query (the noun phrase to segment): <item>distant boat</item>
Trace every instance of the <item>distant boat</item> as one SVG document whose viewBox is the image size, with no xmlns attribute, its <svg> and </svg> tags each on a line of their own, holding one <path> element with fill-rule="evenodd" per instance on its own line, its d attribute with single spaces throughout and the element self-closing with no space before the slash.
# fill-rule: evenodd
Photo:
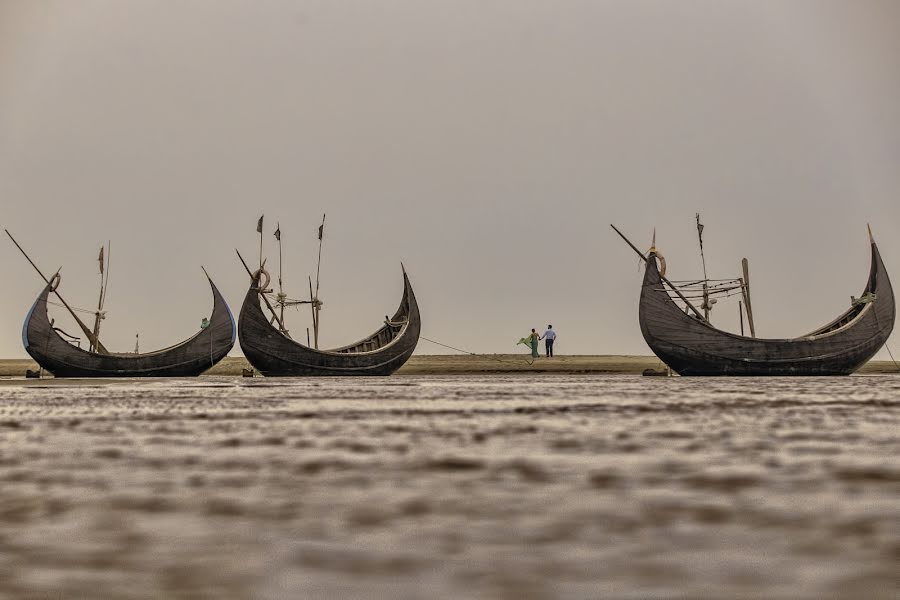
<svg viewBox="0 0 900 600">
<path fill-rule="evenodd" d="M 871 264 L 868 281 L 859 299 L 854 298 L 849 309 L 831 322 L 801 337 L 789 339 L 759 339 L 731 333 L 715 328 L 696 311 L 693 315 L 678 305 L 671 297 L 667 279 L 660 274 L 655 247 L 648 253 L 639 306 L 639 322 L 644 339 L 658 357 L 680 375 L 794 376 L 848 375 L 860 368 L 875 355 L 888 339 L 893 329 L 896 311 L 892 286 L 877 246 L 870 232 Z"/>
<path fill-rule="evenodd" d="M 265 286 L 260 287 L 260 271 L 256 272 L 244 300 L 239 318 L 239 339 L 243 353 L 252 366 L 265 376 L 309 376 L 390 375 L 402 366 L 412 354 L 418 342 L 421 326 L 419 310 L 410 281 L 404 268 L 403 273 L 404 289 L 399 308 L 375 333 L 354 344 L 329 350 L 318 350 L 292 340 L 272 324 L 263 311 L 259 300 Z"/>
<path fill-rule="evenodd" d="M 260 268 L 253 273 L 241 256 L 241 260 L 251 280 L 239 317 L 239 339 L 243 353 L 252 366 L 265 376 L 384 376 L 392 374 L 410 358 L 418 342 L 421 326 L 419 309 L 406 269 L 402 267 L 404 288 L 400 305 L 392 317 L 386 317 L 383 326 L 366 338 L 348 346 L 324 350 L 318 349 L 320 314 L 322 303 L 319 299 L 319 275 L 325 219 L 325 215 L 318 229 L 319 251 L 315 288 L 309 278 L 309 300 L 288 299 L 282 287 L 281 236 L 280 223 L 274 233 L 279 246 L 278 293 L 268 288 L 271 278 L 264 266 L 266 262 L 263 258 L 263 216 L 257 222 L 257 231 L 260 235 Z M 313 335 L 307 330 L 307 346 L 292 339 L 284 323 L 285 306 L 311 305 Z M 263 303 L 270 314 L 263 313 Z"/>
<path fill-rule="evenodd" d="M 57 377 L 186 377 L 199 375 L 219 362 L 232 349 L 235 339 L 235 322 L 229 307 L 213 282 L 208 278 L 214 300 L 212 316 L 208 318 L 208 324 L 192 337 L 172 347 L 148 353 L 111 353 L 77 347 L 62 337 L 59 330 L 49 318 L 47 310 L 48 297 L 59 283 L 58 274 L 44 288 L 28 313 L 23 329 L 23 342 L 28 353 L 41 367 Z"/>
<path fill-rule="evenodd" d="M 27 314 L 23 328 L 22 337 L 25 350 L 45 370 L 57 377 L 178 377 L 198 376 L 219 362 L 233 347 L 236 336 L 236 325 L 230 309 L 212 280 L 207 276 L 213 295 L 213 310 L 210 317 L 202 319 L 200 331 L 185 341 L 165 349 L 147 353 L 139 353 L 136 344 L 134 353 L 110 353 L 99 340 L 100 325 L 105 316 L 104 308 L 109 276 L 107 248 L 101 248 L 99 258 L 100 294 L 96 310 L 82 311 L 92 313 L 95 318 L 93 329 L 88 327 L 58 292 L 61 277 L 58 271 L 48 279 L 26 253 L 10 233 L 5 232 L 46 283 L 43 289 Z M 81 338 L 66 333 L 49 318 L 48 306 L 50 294 L 55 294 L 63 306 L 71 315 L 88 341 L 88 350 L 80 347 Z"/>
</svg>

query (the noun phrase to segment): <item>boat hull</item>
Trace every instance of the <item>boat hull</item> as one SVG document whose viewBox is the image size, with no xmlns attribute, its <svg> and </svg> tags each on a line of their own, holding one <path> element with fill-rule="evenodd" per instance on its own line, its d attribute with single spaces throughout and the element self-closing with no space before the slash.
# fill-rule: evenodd
<svg viewBox="0 0 900 600">
<path fill-rule="evenodd" d="M 402 327 L 393 328 L 387 325 L 359 343 L 343 348 L 328 350 L 313 349 L 288 338 L 273 326 L 262 311 L 256 281 L 252 284 L 245 297 L 239 319 L 239 339 L 243 353 L 252 366 L 262 374 L 269 377 L 348 376 L 386 376 L 395 372 L 410 358 L 418 342 L 421 325 L 418 305 L 408 277 L 404 271 L 404 291 L 400 306 L 394 316 L 389 320 L 393 323 L 403 322 Z"/>
<path fill-rule="evenodd" d="M 61 337 L 50 320 L 47 311 L 47 300 L 52 290 L 49 284 L 44 288 L 27 315 L 23 329 L 23 342 L 28 353 L 41 367 L 56 377 L 91 378 L 100 377 L 191 377 L 200 375 L 224 358 L 234 345 L 236 334 L 235 320 L 227 304 L 213 282 L 209 280 L 214 300 L 214 308 L 207 327 L 182 343 L 163 350 L 144 354 L 101 354 L 87 351 L 71 344 Z"/>
<path fill-rule="evenodd" d="M 876 299 L 870 303 L 852 308 L 828 326 L 801 338 L 785 339 L 760 339 L 741 336 L 719 330 L 680 309 L 663 288 L 654 253 L 650 255 L 642 287 L 639 316 L 643 337 L 655 354 L 678 374 L 693 376 L 829 376 L 851 374 L 871 359 L 886 342 L 893 328 L 896 310 L 892 287 L 875 242 L 871 244 L 872 258 L 869 279 L 863 295 L 872 294 Z"/>
</svg>

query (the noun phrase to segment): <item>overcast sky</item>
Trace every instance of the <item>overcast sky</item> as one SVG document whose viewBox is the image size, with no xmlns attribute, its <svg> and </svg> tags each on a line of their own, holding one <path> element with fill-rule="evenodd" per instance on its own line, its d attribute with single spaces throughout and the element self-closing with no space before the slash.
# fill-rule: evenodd
<svg viewBox="0 0 900 600">
<path fill-rule="evenodd" d="M 140 331 L 143 351 L 169 345 L 193 334 L 212 303 L 200 266 L 206 267 L 238 314 L 248 281 L 233 248 L 257 259 L 256 219 L 265 212 L 267 252 L 273 254 L 275 221 L 283 227 L 287 292 L 302 296 L 315 265 L 316 231 L 322 212 L 328 212 L 322 272 L 322 343 L 327 346 L 349 343 L 370 333 L 394 310 L 402 292 L 401 259 L 407 267 L 422 310 L 424 336 L 477 352 L 524 351 L 513 344 L 531 328 L 555 324 L 559 353 L 649 353 L 638 328 L 637 305 L 641 276 L 636 257 L 608 228 L 614 222 L 646 249 L 654 226 L 672 278 L 698 277 L 701 272 L 693 214 L 702 213 L 709 276 L 737 277 L 742 256 L 749 257 L 757 332 L 767 338 L 804 334 L 844 311 L 864 286 L 870 264 L 865 224 L 871 222 L 890 274 L 900 280 L 900 1 L 565 0 L 63 1 L 0 0 L 0 225 L 10 229 L 48 272 L 64 265 L 61 291 L 71 304 L 88 307 L 96 302 L 98 246 L 112 240 L 111 279 L 102 338 L 110 349 L 128 351 Z M 25 356 L 20 335 L 23 318 L 43 284 L 8 241 L 0 240 L 0 357 Z M 738 326 L 736 301 L 715 309 L 713 323 L 734 331 Z M 288 313 L 295 332 L 308 326 L 307 311 Z M 446 352 L 422 340 L 418 352 Z"/>
</svg>

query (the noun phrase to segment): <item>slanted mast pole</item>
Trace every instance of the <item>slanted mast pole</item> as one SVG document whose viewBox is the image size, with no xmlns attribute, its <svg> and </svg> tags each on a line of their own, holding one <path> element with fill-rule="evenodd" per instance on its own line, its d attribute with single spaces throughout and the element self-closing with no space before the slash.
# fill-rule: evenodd
<svg viewBox="0 0 900 600">
<path fill-rule="evenodd" d="M 748 324 L 750 331 L 751 337 L 755 338 L 756 336 L 752 310 L 750 291 L 749 264 L 747 258 L 742 258 L 742 272 L 743 276 L 741 280 L 742 286 L 742 294 L 746 310 Z"/>
<path fill-rule="evenodd" d="M 108 268 L 111 250 L 111 242 L 108 242 L 106 248 L 101 246 L 100 253 L 98 258 L 100 279 L 100 288 L 97 309 L 95 313 L 95 321 L 93 331 L 95 339 L 99 339 L 101 322 L 104 318 L 103 313 L 105 302 L 106 291 L 108 284 Z M 89 347 L 91 352 L 96 351 L 96 344 L 92 340 Z"/>
<path fill-rule="evenodd" d="M 700 217 L 699 213 L 696 213 L 696 222 L 701 258 L 704 276 L 703 287 L 702 285 L 703 295 L 703 302 L 702 307 L 707 321 L 709 321 L 709 316 L 710 310 L 708 290 L 708 279 L 705 261 L 705 257 L 703 247 L 702 233 L 704 228 L 700 221 Z"/>
<path fill-rule="evenodd" d="M 279 319 L 278 314 L 272 306 L 269 300 L 261 288 L 257 288 L 259 295 L 263 300 L 267 308 L 277 321 Z M 246 271 L 252 280 L 254 279 L 253 273 L 249 268 L 239 251 L 236 249 L 237 254 Z M 282 321 L 279 321 L 279 327 L 284 331 L 284 325 Z M 255 284 L 259 285 L 259 280 L 257 279 Z"/>
<path fill-rule="evenodd" d="M 705 321 L 703 316 L 698 310 L 671 281 L 661 274 L 660 275 L 660 279 L 672 289 L 673 291 L 699 319 Z M 650 263 L 648 259 L 620 230 L 611 224 L 610 225 L 616 232 L 645 263 Z"/>
<path fill-rule="evenodd" d="M 53 292 L 72 316 L 91 343 L 96 344 L 97 352 L 105 354 L 108 352 L 101 342 L 94 336 L 92 331 L 87 326 L 78 316 L 57 290 L 53 290 Z M 5 232 L 14 244 L 43 280 L 49 285 L 50 281 L 41 271 L 8 230 L 4 229 Z M 54 277 L 60 272 L 58 269 Z"/>
</svg>

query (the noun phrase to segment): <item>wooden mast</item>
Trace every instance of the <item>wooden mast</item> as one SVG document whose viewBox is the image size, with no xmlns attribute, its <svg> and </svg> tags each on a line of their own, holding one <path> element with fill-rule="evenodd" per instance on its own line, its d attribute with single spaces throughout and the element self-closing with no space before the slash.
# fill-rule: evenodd
<svg viewBox="0 0 900 600">
<path fill-rule="evenodd" d="M 260 239 L 259 250 L 259 268 L 262 269 L 263 261 L 263 231 L 264 215 L 261 215 L 258 221 L 257 230 L 259 234 Z"/>
<path fill-rule="evenodd" d="M 318 230 L 318 236 L 319 244 L 317 264 L 317 272 L 314 301 L 313 307 L 315 316 L 314 321 L 314 332 L 315 348 L 318 349 L 320 314 L 321 303 L 318 298 L 320 281 L 320 270 L 322 249 L 324 233 L 324 227 L 326 215 L 327 214 L 323 213 L 323 218 Z"/>
<path fill-rule="evenodd" d="M 95 337 L 93 333 L 79 317 L 55 288 L 53 292 L 75 320 L 89 341 L 96 346 L 96 352 L 103 354 L 108 354 L 107 350 L 99 340 Z M 8 230 L 4 229 L 5 232 L 27 260 L 49 286 L 50 282 L 28 255 Z"/>
<path fill-rule="evenodd" d="M 742 258 L 742 268 L 743 276 L 741 281 L 742 285 L 742 294 L 746 307 L 747 319 L 750 330 L 751 337 L 756 338 L 750 295 L 749 265 L 747 258 Z"/>
<path fill-rule="evenodd" d="M 703 246 L 702 234 L 704 227 L 700 222 L 700 217 L 699 213 L 696 213 L 696 223 L 701 257 L 704 275 L 704 279 L 702 288 L 703 292 L 703 302 L 702 306 L 706 320 L 709 321 L 710 308 L 708 290 L 708 279 L 705 261 Z"/>
<path fill-rule="evenodd" d="M 277 298 L 277 302 L 280 312 L 280 319 L 279 323 L 282 328 L 282 333 L 287 333 L 283 326 L 284 320 L 284 314 L 286 297 L 283 291 L 282 266 L 282 245 L 280 227 L 280 223 L 278 223 L 274 234 L 278 242 L 279 254 L 279 267 L 278 280 L 279 292 Z"/>
<path fill-rule="evenodd" d="M 111 251 L 111 242 L 107 242 L 106 253 L 101 245 L 100 253 L 98 258 L 100 274 L 100 289 L 97 309 L 95 313 L 95 319 L 93 331 L 95 339 L 99 339 L 99 335 L 101 322 L 104 318 L 103 310 L 105 303 L 106 291 L 108 283 L 108 268 Z M 91 340 L 90 351 L 96 351 L 95 343 Z"/>
<path fill-rule="evenodd" d="M 316 307 L 317 303 L 317 299 L 314 297 L 311 276 L 309 278 L 309 282 L 310 302 L 312 314 L 313 331 L 315 348 L 318 349 L 318 333 L 317 312 Z"/>
</svg>

